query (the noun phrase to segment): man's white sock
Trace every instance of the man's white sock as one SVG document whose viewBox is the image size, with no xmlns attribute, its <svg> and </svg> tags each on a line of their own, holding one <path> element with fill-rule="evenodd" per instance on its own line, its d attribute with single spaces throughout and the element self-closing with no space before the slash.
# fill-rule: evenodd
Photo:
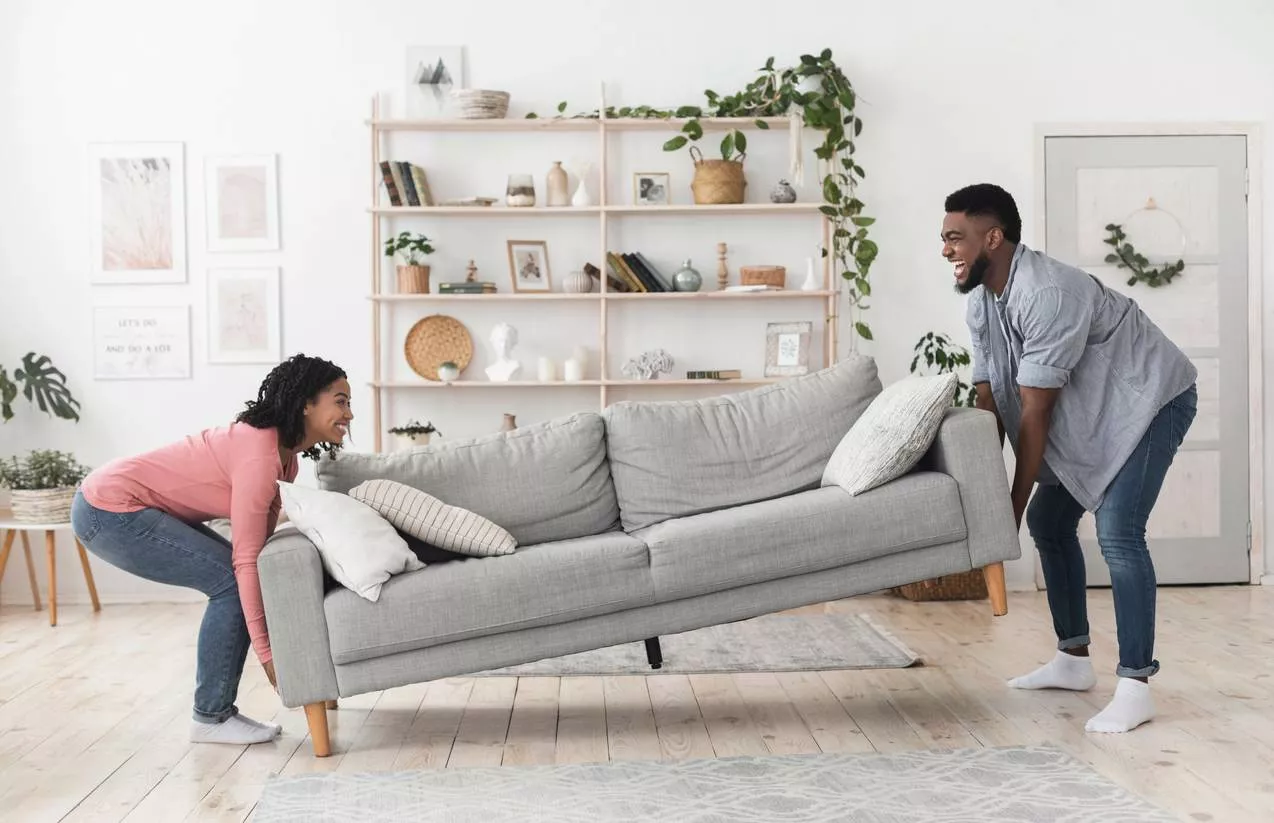
<svg viewBox="0 0 1274 823">
<path fill-rule="evenodd" d="M 1084 691 L 1092 688 L 1097 683 L 1090 658 L 1077 656 L 1058 651 L 1053 660 L 1032 672 L 1009 680 L 1008 685 L 1013 688 L 1024 689 L 1062 689 Z"/>
<path fill-rule="evenodd" d="M 1118 682 L 1114 698 L 1103 710 L 1087 722 L 1086 730 L 1090 732 L 1105 733 L 1122 733 L 1130 731 L 1152 719 L 1155 713 L 1151 692 L 1148 684 L 1134 679 L 1121 677 Z"/>
<path fill-rule="evenodd" d="M 191 725 L 190 739 L 194 742 L 207 743 L 221 743 L 237 745 L 243 745 L 268 742 L 274 739 L 279 733 L 278 729 L 264 727 L 255 723 L 240 715 L 235 715 L 220 723 L 205 723 L 194 721 Z"/>
</svg>

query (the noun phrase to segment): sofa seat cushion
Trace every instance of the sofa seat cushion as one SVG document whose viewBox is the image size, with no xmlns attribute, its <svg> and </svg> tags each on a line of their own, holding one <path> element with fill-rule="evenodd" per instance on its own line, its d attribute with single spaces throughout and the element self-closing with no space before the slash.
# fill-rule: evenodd
<svg viewBox="0 0 1274 823">
<path fill-rule="evenodd" d="M 670 520 L 634 533 L 648 545 L 656 598 L 660 603 L 720 590 L 833 568 L 895 553 L 964 539 L 967 533 L 956 482 L 949 475 L 918 471 L 855 497 L 835 486 L 798 493 L 789 497 Z"/>
<path fill-rule="evenodd" d="M 699 400 L 620 401 L 612 404 L 602 413 L 607 427 L 607 445 L 623 528 L 630 533 L 665 520 L 745 504 L 818 488 L 826 465 L 839 443 L 882 388 L 873 359 L 853 354 L 847 359 L 820 371 L 757 388 Z"/>
<path fill-rule="evenodd" d="M 618 531 L 593 536 L 524 546 L 511 555 L 450 561 L 391 578 L 381 589 L 379 602 L 373 604 L 344 589 L 333 589 L 324 599 L 333 663 L 344 664 L 491 634 L 564 622 L 654 603 L 647 548 L 638 540 Z"/>
<path fill-rule="evenodd" d="M 343 452 L 335 459 L 323 457 L 315 467 L 319 488 L 346 493 L 367 480 L 388 479 L 423 491 L 449 505 L 475 513 L 505 528 L 521 546 L 597 534 L 610 530 L 618 524 L 619 511 L 607 456 L 604 421 L 597 412 L 585 412 L 468 440 L 444 441 L 390 454 Z"/>
</svg>

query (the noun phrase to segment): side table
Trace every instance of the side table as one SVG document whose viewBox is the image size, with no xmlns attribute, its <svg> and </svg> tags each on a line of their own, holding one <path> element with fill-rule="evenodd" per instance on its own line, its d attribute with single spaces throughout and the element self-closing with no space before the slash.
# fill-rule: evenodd
<svg viewBox="0 0 1274 823">
<path fill-rule="evenodd" d="M 62 529 L 71 529 L 70 522 L 45 524 L 21 522 L 14 519 L 11 510 L 0 508 L 0 531 L 4 532 L 3 544 L 0 550 L 0 581 L 2 581 L 10 552 L 16 538 L 20 536 L 24 551 L 34 606 L 37 611 L 42 609 L 27 532 L 44 532 L 48 566 L 49 606 L 50 626 L 56 626 L 57 620 L 55 531 Z M 101 607 L 86 550 L 73 535 L 94 612 L 100 611 Z"/>
</svg>

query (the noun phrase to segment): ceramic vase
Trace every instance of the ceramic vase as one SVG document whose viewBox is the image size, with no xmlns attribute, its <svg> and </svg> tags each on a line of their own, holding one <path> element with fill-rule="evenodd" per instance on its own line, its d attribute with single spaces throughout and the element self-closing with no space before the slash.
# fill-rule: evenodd
<svg viewBox="0 0 1274 823">
<path fill-rule="evenodd" d="M 577 188 L 571 202 L 574 207 L 586 207 L 592 204 L 584 179 L 581 177 Z"/>
<path fill-rule="evenodd" d="M 504 413 L 500 431 L 511 431 L 517 428 L 516 417 L 513 413 Z"/>
<path fill-rule="evenodd" d="M 673 283 L 675 291 L 687 292 L 695 292 L 699 290 L 702 284 L 702 278 L 699 272 L 691 266 L 691 259 L 686 259 L 683 264 L 683 267 L 673 275 Z"/>
<path fill-rule="evenodd" d="M 554 161 L 546 177 L 546 205 L 552 207 L 570 206 L 570 194 L 568 184 L 568 177 L 566 171 L 562 168 L 561 161 Z"/>
<path fill-rule="evenodd" d="M 565 292 L 572 293 L 590 293 L 593 289 L 593 278 L 583 271 L 573 271 L 567 276 L 563 287 Z"/>
</svg>

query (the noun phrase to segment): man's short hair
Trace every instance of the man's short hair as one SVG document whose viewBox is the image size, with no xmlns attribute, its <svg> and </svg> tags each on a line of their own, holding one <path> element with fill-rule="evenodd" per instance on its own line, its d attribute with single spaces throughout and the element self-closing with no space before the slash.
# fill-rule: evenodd
<svg viewBox="0 0 1274 823">
<path fill-rule="evenodd" d="M 1021 243 L 1021 219 L 1013 197 L 1006 191 L 997 185 L 984 183 L 971 185 L 955 191 L 946 198 L 945 209 L 947 213 L 962 213 L 972 216 L 989 216 L 994 218 L 1002 225 L 1005 237 L 1013 243 Z"/>
</svg>

